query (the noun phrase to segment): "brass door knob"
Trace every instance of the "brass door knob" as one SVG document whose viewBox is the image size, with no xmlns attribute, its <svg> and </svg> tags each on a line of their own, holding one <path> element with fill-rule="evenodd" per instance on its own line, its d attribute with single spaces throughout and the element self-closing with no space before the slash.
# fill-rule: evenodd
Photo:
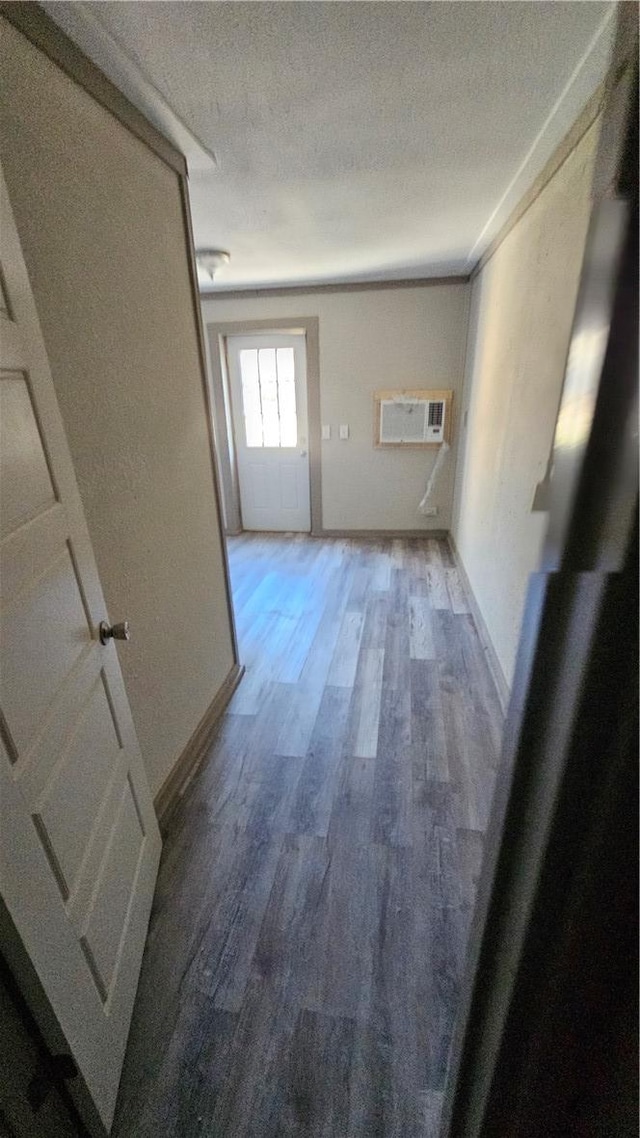
<svg viewBox="0 0 640 1138">
<path fill-rule="evenodd" d="M 101 644 L 106 645 L 109 639 L 130 640 L 130 628 L 129 623 L 126 619 L 125 621 L 109 626 L 105 621 L 101 621 L 99 627 L 99 636 Z"/>
</svg>

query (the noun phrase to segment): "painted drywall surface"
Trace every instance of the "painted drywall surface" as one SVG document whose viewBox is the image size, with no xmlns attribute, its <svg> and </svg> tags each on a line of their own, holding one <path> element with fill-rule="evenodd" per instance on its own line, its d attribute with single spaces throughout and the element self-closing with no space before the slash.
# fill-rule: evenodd
<svg viewBox="0 0 640 1138">
<path fill-rule="evenodd" d="M 462 385 L 469 285 L 458 282 L 420 287 L 288 296 L 203 300 L 204 323 L 319 317 L 321 423 L 331 424 L 331 439 L 322 443 L 323 525 L 325 529 L 374 530 L 450 528 L 457 432 L 454 424 L 452 447 L 431 500 L 438 508 L 437 517 L 425 518 L 417 510 L 437 451 L 374 448 L 373 392 L 387 388 L 452 388 L 454 392 L 454 419 Z M 349 425 L 349 440 L 339 440 L 339 424 Z"/>
<path fill-rule="evenodd" d="M 117 648 L 152 791 L 158 790 L 232 667 L 233 658 L 193 307 L 190 291 L 178 181 L 176 175 L 13 29 L 2 22 L 2 159 L 111 620 L 130 619 L 133 640 Z"/>
<path fill-rule="evenodd" d="M 548 515 L 530 512 L 535 488 L 544 475 L 554 431 L 588 225 L 593 164 L 600 126 L 595 123 L 473 282 L 469 322 L 468 353 L 452 533 L 508 684 L 512 680 L 528 577 L 538 567 Z"/>
</svg>

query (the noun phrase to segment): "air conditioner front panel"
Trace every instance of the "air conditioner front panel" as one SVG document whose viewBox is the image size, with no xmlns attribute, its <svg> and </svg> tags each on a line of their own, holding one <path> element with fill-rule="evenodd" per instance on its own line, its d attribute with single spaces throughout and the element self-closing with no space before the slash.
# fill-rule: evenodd
<svg viewBox="0 0 640 1138">
<path fill-rule="evenodd" d="M 384 444 L 421 443 L 425 441 L 425 433 L 427 418 L 427 404 L 423 401 L 406 401 L 386 400 L 381 402 L 380 437 L 380 442 Z"/>
</svg>

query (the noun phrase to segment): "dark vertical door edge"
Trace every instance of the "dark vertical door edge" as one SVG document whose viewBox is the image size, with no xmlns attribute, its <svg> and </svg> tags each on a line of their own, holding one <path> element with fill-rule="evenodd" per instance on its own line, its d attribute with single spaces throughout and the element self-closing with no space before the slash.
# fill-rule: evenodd
<svg viewBox="0 0 640 1138">
<path fill-rule="evenodd" d="M 465 1000 L 456 1030 L 441 1130 L 448 1138 L 637 1135 L 637 967 L 638 475 L 637 434 L 638 255 L 637 12 L 635 5 L 621 5 L 617 58 L 605 111 L 596 169 L 594 205 L 573 332 L 559 421 L 566 428 L 580 379 L 589 413 L 579 445 L 568 447 L 559 428 L 554 445 L 554 483 L 548 536 L 541 571 L 530 580 L 498 785 L 494 800 L 468 962 Z M 584 351 L 590 333 L 601 332 L 601 351 Z"/>
</svg>

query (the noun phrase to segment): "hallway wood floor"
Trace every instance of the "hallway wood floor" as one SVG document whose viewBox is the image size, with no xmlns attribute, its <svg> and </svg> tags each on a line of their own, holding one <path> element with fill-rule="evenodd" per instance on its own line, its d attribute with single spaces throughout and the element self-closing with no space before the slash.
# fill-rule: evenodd
<svg viewBox="0 0 640 1138">
<path fill-rule="evenodd" d="M 436 1133 L 467 935 L 500 743 L 502 717 L 496 691 L 446 542 L 434 539 L 379 542 L 246 535 L 230 541 L 230 560 L 242 662 L 248 671 L 225 716 L 207 762 L 189 785 L 169 822 L 113 1134 L 129 1138 L 322 1136 L 328 1138 L 429 1138 Z"/>
</svg>

